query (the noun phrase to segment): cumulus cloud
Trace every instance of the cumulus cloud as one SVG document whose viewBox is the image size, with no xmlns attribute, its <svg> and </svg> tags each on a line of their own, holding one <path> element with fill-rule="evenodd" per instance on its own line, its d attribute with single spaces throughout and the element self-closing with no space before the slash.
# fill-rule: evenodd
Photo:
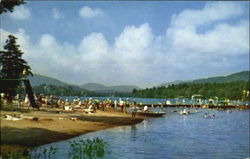
<svg viewBox="0 0 250 159">
<path fill-rule="evenodd" d="M 249 52 L 249 20 L 243 20 L 239 21 L 232 25 L 225 22 L 225 20 L 232 18 L 234 16 L 238 16 L 242 14 L 242 9 L 237 3 L 229 2 L 220 2 L 214 3 L 209 3 L 201 10 L 183 10 L 180 14 L 172 16 L 171 26 L 167 29 L 166 34 L 167 40 L 170 44 L 168 49 L 172 54 L 170 55 L 172 59 L 175 59 L 175 61 L 181 61 L 186 62 L 190 59 L 185 55 L 188 55 L 191 59 L 195 61 L 192 65 L 200 65 L 203 63 L 213 63 L 212 59 L 216 61 L 220 60 L 224 56 L 229 56 L 245 54 Z M 214 24 L 210 29 L 202 33 L 198 33 L 199 27 L 206 25 L 210 25 Z M 185 65 L 180 65 L 180 68 L 185 68 Z"/>
<path fill-rule="evenodd" d="M 22 28 L 14 34 L 18 36 L 21 47 L 25 52 L 25 57 L 31 65 L 34 71 L 46 75 L 64 80 L 71 83 L 81 84 L 85 82 L 97 82 L 107 84 L 135 84 L 142 87 L 171 80 L 193 78 L 224 72 L 228 70 L 237 70 L 242 64 L 243 67 L 249 62 L 247 57 L 249 53 L 249 21 L 242 19 L 229 24 L 226 20 L 230 19 L 233 16 L 240 16 L 242 13 L 241 7 L 237 4 L 232 2 L 209 2 L 202 10 L 185 10 L 172 17 L 171 25 L 166 30 L 166 35 L 155 36 L 149 23 L 145 23 L 138 26 L 131 25 L 126 26 L 122 32 L 116 37 L 113 43 L 109 43 L 102 33 L 92 33 L 82 38 L 77 45 L 70 44 L 66 42 L 60 43 L 56 38 L 49 34 L 44 34 L 37 43 L 33 43 Z M 203 32 L 198 32 L 199 27 L 209 25 L 208 29 Z M 5 30 L 1 30 L 1 40 L 9 33 Z"/>
<path fill-rule="evenodd" d="M 28 19 L 31 15 L 31 14 L 28 8 L 22 5 L 18 6 L 16 6 L 14 10 L 14 12 L 10 13 L 9 12 L 9 16 L 13 19 L 24 20 Z"/>
<path fill-rule="evenodd" d="M 52 13 L 53 13 L 53 17 L 56 19 L 60 19 L 64 18 L 64 14 L 59 10 L 57 8 L 53 8 Z"/>
<path fill-rule="evenodd" d="M 213 22 L 230 18 L 241 15 L 243 12 L 242 8 L 241 8 L 240 4 L 232 2 L 219 2 L 213 3 L 215 2 L 208 2 L 202 10 L 194 10 L 188 9 L 183 11 L 177 15 L 173 15 L 172 18 L 171 25 L 178 28 L 180 27 L 189 28 L 195 27 L 203 25 L 207 25 Z"/>
<path fill-rule="evenodd" d="M 104 12 L 100 9 L 99 8 L 93 9 L 87 6 L 82 7 L 79 11 L 79 15 L 83 18 L 92 18 L 104 15 Z"/>
</svg>

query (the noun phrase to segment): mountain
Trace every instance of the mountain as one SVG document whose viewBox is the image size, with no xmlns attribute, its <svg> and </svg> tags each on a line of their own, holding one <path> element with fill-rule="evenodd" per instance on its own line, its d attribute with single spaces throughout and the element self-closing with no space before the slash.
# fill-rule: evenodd
<svg viewBox="0 0 250 159">
<path fill-rule="evenodd" d="M 243 72 L 234 73 L 227 76 L 219 76 L 206 78 L 191 80 L 178 80 L 171 82 L 164 83 L 158 86 L 166 86 L 174 84 L 175 85 L 183 83 L 191 83 L 189 82 L 198 83 L 215 83 L 213 82 L 220 83 L 224 82 L 239 81 L 249 81 L 249 79 L 250 71 L 241 71 Z"/>
<path fill-rule="evenodd" d="M 130 85 L 120 85 L 118 86 L 114 86 L 108 87 L 115 92 L 120 92 L 129 93 L 133 91 L 133 89 L 141 90 L 139 89 L 142 89 L 136 86 Z"/>
<path fill-rule="evenodd" d="M 29 78 L 32 86 L 37 86 L 42 84 L 60 86 L 69 86 L 79 87 L 79 89 L 85 89 L 83 90 L 93 91 L 99 93 L 116 93 L 114 92 L 121 93 L 130 93 L 135 89 L 139 90 L 140 88 L 136 86 L 130 85 L 109 86 L 101 85 L 103 84 L 93 83 L 89 83 L 79 86 L 68 84 L 57 79 L 37 74 L 34 74 L 33 78 L 31 75 Z"/>
<path fill-rule="evenodd" d="M 80 86 L 80 87 L 90 91 L 103 90 L 107 88 L 107 87 L 101 84 L 95 83 L 88 83 L 86 84 Z"/>
<path fill-rule="evenodd" d="M 59 80 L 49 77 L 37 74 L 34 74 L 33 77 L 31 75 L 29 78 L 32 86 L 37 86 L 43 84 L 50 85 L 61 86 L 65 86 L 70 85 Z"/>
<path fill-rule="evenodd" d="M 136 86 L 130 85 L 126 85 L 110 86 L 106 86 L 101 84 L 95 83 L 88 83 L 86 84 L 85 84 L 81 86 L 80 87 L 87 90 L 92 91 L 98 92 L 101 93 L 112 93 L 116 92 L 121 93 L 130 93 L 134 90 L 132 89 L 138 89 L 136 90 L 142 89 Z"/>
<path fill-rule="evenodd" d="M 239 81 L 249 81 L 249 75 L 250 71 L 243 71 L 241 72 L 240 72 L 228 75 L 229 76 L 220 76 L 207 78 L 201 79 L 193 80 L 193 83 L 214 83 L 212 82 L 220 83 L 224 82 Z"/>
<path fill-rule="evenodd" d="M 158 85 L 161 86 L 166 86 L 174 84 L 175 85 L 183 83 L 192 82 L 191 80 L 174 80 L 176 81 L 168 82 Z"/>
</svg>

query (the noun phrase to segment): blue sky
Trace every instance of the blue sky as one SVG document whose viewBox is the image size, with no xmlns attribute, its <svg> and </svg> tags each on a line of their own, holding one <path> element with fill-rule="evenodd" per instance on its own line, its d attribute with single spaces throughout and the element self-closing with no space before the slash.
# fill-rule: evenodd
<svg viewBox="0 0 250 159">
<path fill-rule="evenodd" d="M 32 2 L 28 2 L 25 7 L 29 8 L 31 14 L 30 18 L 24 21 L 9 19 L 7 14 L 3 15 L 3 20 L 4 22 L 1 27 L 10 31 L 14 32 L 18 30 L 18 28 L 22 28 L 26 30 L 27 34 L 31 35 L 37 41 L 42 34 L 50 34 L 57 38 L 61 42 L 67 41 L 73 43 L 80 41 L 82 37 L 94 32 L 102 32 L 109 41 L 114 41 L 114 37 L 118 36 L 127 25 L 134 25 L 138 26 L 144 23 L 149 23 L 153 29 L 153 31 L 156 35 L 160 35 L 164 34 L 170 22 L 172 14 L 176 14 L 186 8 L 202 8 L 205 2 L 178 2 L 174 3 L 165 1 L 165 2 L 152 1 L 138 2 L 133 1 L 129 2 L 113 1 L 115 2 L 84 2 L 74 1 L 76 2 L 61 1 L 57 2 L 53 1 L 44 2 L 40 1 L 36 1 Z M 85 19 L 79 16 L 78 12 L 83 6 L 87 6 L 91 8 L 100 8 L 106 14 L 100 17 Z M 64 17 L 55 21 L 53 14 L 53 9 L 55 8 L 63 13 Z"/>
<path fill-rule="evenodd" d="M 119 1 L 111 1 L 107 2 L 101 1 L 75 1 L 71 2 L 67 1 L 28 1 L 27 4 L 15 8 L 14 13 L 5 13 L 1 15 L 1 46 L 3 46 L 7 35 L 11 33 L 16 35 L 21 48 L 25 53 L 24 57 L 30 64 L 34 72 L 56 78 L 69 83 L 80 84 L 91 82 L 96 82 L 109 85 L 126 84 L 133 84 L 143 87 L 147 87 L 169 81 L 207 77 L 241 71 L 249 69 L 249 2 L 209 2 L 203 1 L 199 2 L 149 1 L 140 2 L 130 1 L 125 2 Z"/>
</svg>

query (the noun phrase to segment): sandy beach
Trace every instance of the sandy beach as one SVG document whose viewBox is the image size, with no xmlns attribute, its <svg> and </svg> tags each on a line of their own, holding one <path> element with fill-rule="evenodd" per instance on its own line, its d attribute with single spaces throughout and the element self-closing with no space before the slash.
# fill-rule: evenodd
<svg viewBox="0 0 250 159">
<path fill-rule="evenodd" d="M 40 110 L 27 110 L 23 112 L 1 111 L 1 153 L 5 153 L 11 151 L 22 150 L 49 143 L 62 140 L 68 139 L 89 132 L 101 130 L 118 126 L 129 125 L 138 123 L 142 121 L 142 118 L 132 118 L 131 115 L 113 110 L 99 111 L 99 110 L 95 113 L 89 114 L 79 111 L 62 111 L 61 109 L 53 108 L 44 108 Z M 7 115 L 16 116 L 20 116 L 24 119 L 16 121 L 7 120 L 4 118 Z M 35 117 L 35 120 L 31 119 Z"/>
</svg>

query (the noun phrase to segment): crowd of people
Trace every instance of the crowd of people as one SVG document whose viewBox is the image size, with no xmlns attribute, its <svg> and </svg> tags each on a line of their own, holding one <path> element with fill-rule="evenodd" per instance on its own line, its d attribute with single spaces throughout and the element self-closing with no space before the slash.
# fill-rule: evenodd
<svg viewBox="0 0 250 159">
<path fill-rule="evenodd" d="M 61 108 L 64 110 L 72 110 L 79 109 L 89 113 L 95 113 L 97 109 L 98 110 L 104 111 L 108 109 L 112 108 L 118 111 L 125 112 L 127 112 L 127 107 L 133 108 L 131 107 L 137 104 L 136 103 L 132 103 L 132 104 L 127 101 L 121 100 L 122 99 L 116 100 L 111 100 L 107 98 L 107 99 L 103 100 L 88 98 L 83 99 L 77 98 L 73 99 L 54 96 L 52 95 L 34 94 L 34 97 L 36 105 L 40 108 Z M 27 94 L 23 97 L 21 97 L 18 93 L 17 96 L 11 102 L 19 108 L 24 107 L 31 107 L 29 98 Z M 1 93 L 1 101 L 6 104 L 5 94 Z"/>
</svg>

